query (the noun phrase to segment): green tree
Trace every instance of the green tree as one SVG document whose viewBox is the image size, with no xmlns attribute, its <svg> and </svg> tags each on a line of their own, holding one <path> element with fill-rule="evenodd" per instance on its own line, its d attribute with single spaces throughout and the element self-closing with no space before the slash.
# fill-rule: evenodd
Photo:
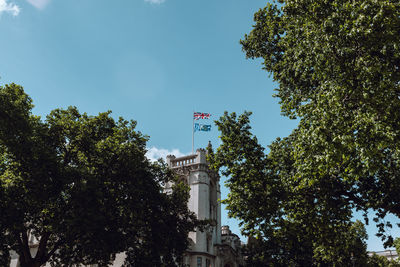
<svg viewBox="0 0 400 267">
<path fill-rule="evenodd" d="M 299 118 L 299 125 L 294 143 L 294 163 L 300 188 L 309 187 L 328 177 L 338 180 L 346 200 L 358 209 L 367 213 L 368 209 L 373 209 L 376 215 L 374 220 L 379 228 L 381 237 L 385 240 L 384 227 L 391 227 L 390 223 L 386 224 L 383 219 L 388 212 L 400 217 L 400 178 L 400 7 L 400 2 L 389 0 L 366 0 L 362 1 L 344 0 L 283 0 L 269 4 L 254 15 L 255 24 L 252 30 L 241 42 L 248 58 L 263 58 L 265 70 L 271 73 L 278 85 L 276 96 L 279 97 L 283 114 L 292 118 Z M 392 237 L 387 237 L 385 245 L 392 244 Z"/>
<path fill-rule="evenodd" d="M 343 181 L 327 176 L 314 179 L 314 185 L 305 187 L 300 185 L 305 181 L 297 179 L 297 169 L 294 156 L 295 151 L 294 142 L 299 134 L 296 129 L 288 138 L 278 139 L 269 146 L 270 151 L 267 155 L 255 136 L 251 132 L 249 117 L 250 113 L 246 112 L 238 117 L 235 113 L 230 114 L 226 113 L 216 123 L 221 134 L 222 143 L 214 154 L 209 151 L 210 161 L 216 170 L 221 170 L 222 174 L 229 177 L 226 184 L 230 190 L 228 197 L 224 202 L 229 210 L 229 216 L 237 218 L 241 221 L 242 230 L 245 235 L 252 236 L 254 242 L 249 242 L 247 249 L 249 266 L 352 266 L 354 258 L 356 266 L 365 266 L 366 260 L 366 246 L 365 241 L 367 237 L 363 224 L 359 221 L 351 223 L 353 206 L 343 197 Z"/>
<path fill-rule="evenodd" d="M 9 260 L 9 251 L 14 250 L 20 255 L 21 267 L 39 267 L 47 262 L 55 266 L 70 266 L 76 264 L 98 264 L 105 267 L 113 261 L 116 253 L 127 251 L 127 256 L 125 264 L 129 266 L 174 266 L 181 258 L 188 245 L 187 234 L 198 224 L 194 214 L 188 211 L 186 204 L 189 196 L 188 188 L 176 181 L 173 193 L 168 195 L 163 193 L 163 184 L 174 179 L 172 173 L 164 164 L 152 163 L 145 157 L 147 137 L 135 130 L 136 122 L 122 119 L 115 121 L 108 112 L 93 116 L 79 113 L 75 107 L 54 110 L 43 120 L 32 114 L 32 101 L 19 85 L 11 84 L 0 88 L 0 264 L 4 267 Z M 34 237 L 39 241 L 37 255 L 30 254 L 29 237 Z"/>
<path fill-rule="evenodd" d="M 362 267 L 367 266 L 369 260 L 367 254 L 365 241 L 367 237 L 364 226 L 360 221 L 356 221 L 351 226 L 345 236 L 346 238 L 342 240 L 343 250 L 346 255 L 341 255 L 344 259 L 340 263 L 328 261 L 329 259 L 322 260 L 314 256 L 313 249 L 313 240 L 312 236 L 305 237 L 301 235 L 303 226 L 299 225 L 298 229 L 291 228 L 283 230 L 284 238 L 275 238 L 274 243 L 271 238 L 266 239 L 250 237 L 245 249 L 246 261 L 247 266 L 261 267 L 264 266 L 335 266 L 357 266 Z M 289 245 L 295 243 L 301 247 L 296 248 Z M 294 251 L 298 255 L 292 255 Z"/>
</svg>

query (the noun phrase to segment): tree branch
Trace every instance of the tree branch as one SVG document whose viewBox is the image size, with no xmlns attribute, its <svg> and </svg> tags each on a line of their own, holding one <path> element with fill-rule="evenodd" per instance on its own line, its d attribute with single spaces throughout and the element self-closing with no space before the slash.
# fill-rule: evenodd
<svg viewBox="0 0 400 267">
<path fill-rule="evenodd" d="M 57 241 L 54 245 L 53 249 L 44 257 L 43 261 L 46 262 L 50 259 L 60 246 L 63 242 L 61 240 L 61 239 Z"/>
</svg>

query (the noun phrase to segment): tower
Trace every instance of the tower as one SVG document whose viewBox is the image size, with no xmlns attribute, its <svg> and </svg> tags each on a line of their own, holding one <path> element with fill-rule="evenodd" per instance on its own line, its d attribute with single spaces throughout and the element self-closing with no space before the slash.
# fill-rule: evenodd
<svg viewBox="0 0 400 267">
<path fill-rule="evenodd" d="M 202 232 L 198 230 L 189 234 L 190 243 L 190 247 L 186 254 L 184 264 L 193 267 L 226 267 L 224 266 L 234 267 L 238 266 L 241 261 L 240 242 L 239 238 L 233 234 L 239 242 L 239 247 L 232 247 L 231 243 L 228 244 L 221 239 L 221 205 L 220 201 L 221 195 L 219 182 L 220 178 L 218 174 L 210 169 L 206 159 L 206 151 L 203 149 L 198 149 L 195 154 L 177 158 L 172 155 L 167 156 L 167 163 L 172 170 L 190 187 L 190 197 L 188 203 L 188 208 L 197 215 L 198 219 L 206 219 L 211 221 L 211 225 Z M 167 186 L 166 191 L 170 190 Z"/>
</svg>

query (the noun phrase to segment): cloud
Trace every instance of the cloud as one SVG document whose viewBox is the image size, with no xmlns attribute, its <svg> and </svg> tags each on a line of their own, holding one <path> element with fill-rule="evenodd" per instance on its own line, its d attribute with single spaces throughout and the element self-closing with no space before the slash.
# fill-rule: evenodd
<svg viewBox="0 0 400 267">
<path fill-rule="evenodd" d="M 152 147 L 147 151 L 146 156 L 149 160 L 154 161 L 159 160 L 157 159 L 162 158 L 165 160 L 167 155 L 175 155 L 176 157 L 180 157 L 185 155 L 177 149 L 172 149 L 171 151 L 166 149 L 161 149 L 154 147 Z"/>
<path fill-rule="evenodd" d="M 152 4 L 160 4 L 166 1 L 167 0 L 145 0 L 145 2 L 148 2 Z"/>
<path fill-rule="evenodd" d="M 51 0 L 27 0 L 27 2 L 28 2 L 35 7 L 39 9 L 43 9 L 47 6 L 50 1 Z"/>
<path fill-rule="evenodd" d="M 17 16 L 19 14 L 20 10 L 19 6 L 16 6 L 18 5 L 12 3 L 8 3 L 7 0 L 0 0 L 0 14 L 4 13 L 2 12 L 7 12 L 12 14 L 13 16 Z"/>
</svg>

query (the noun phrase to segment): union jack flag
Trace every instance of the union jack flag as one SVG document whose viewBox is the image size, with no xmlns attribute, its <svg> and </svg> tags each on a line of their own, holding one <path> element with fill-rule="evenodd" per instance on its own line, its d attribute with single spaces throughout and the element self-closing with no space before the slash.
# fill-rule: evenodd
<svg viewBox="0 0 400 267">
<path fill-rule="evenodd" d="M 204 119 L 209 119 L 211 115 L 212 114 L 206 113 L 198 112 L 194 112 L 194 118 L 195 120 Z"/>
</svg>

